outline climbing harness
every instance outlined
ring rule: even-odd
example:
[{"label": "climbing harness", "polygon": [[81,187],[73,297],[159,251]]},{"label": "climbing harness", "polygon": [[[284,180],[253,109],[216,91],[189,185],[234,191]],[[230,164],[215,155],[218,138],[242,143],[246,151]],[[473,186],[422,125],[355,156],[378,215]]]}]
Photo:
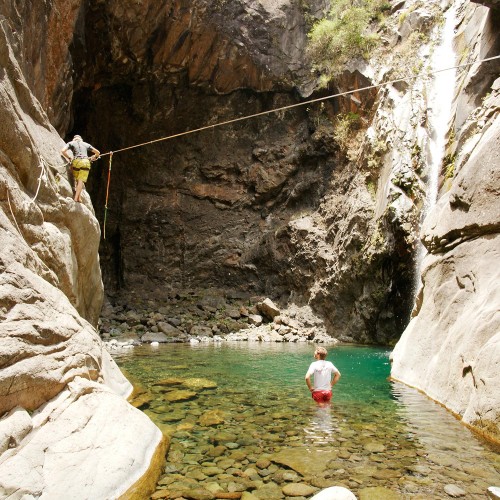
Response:
[{"label": "climbing harness", "polygon": [[108,174],[106,191],[105,208],[103,227],[103,238],[106,239],[106,227],[107,215],[108,205],[109,191],[111,174],[112,164],[113,153],[114,152],[110,151],[109,156],[109,161]]}]

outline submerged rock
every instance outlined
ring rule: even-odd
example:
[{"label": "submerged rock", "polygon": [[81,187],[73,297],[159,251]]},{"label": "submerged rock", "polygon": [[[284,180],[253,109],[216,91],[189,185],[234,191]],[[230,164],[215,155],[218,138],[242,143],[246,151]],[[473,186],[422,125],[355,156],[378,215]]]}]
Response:
[{"label": "submerged rock", "polygon": [[400,500],[401,496],[400,494],[388,488],[382,487],[369,487],[360,489],[358,493],[359,496],[359,500]]},{"label": "submerged rock", "polygon": [[463,497],[467,494],[463,489],[456,485],[452,484],[447,484],[449,485],[445,485],[444,490],[448,496],[455,498]]},{"label": "submerged rock", "polygon": [[190,378],[182,380],[182,385],[186,386],[191,389],[194,390],[212,389],[217,388],[218,385],[217,382],[208,379],[200,378]]},{"label": "submerged rock", "polygon": [[145,343],[166,343],[170,341],[169,337],[163,333],[159,332],[148,332],[141,337],[141,341]]},{"label": "submerged rock", "polygon": [[193,399],[197,397],[197,393],[193,391],[185,390],[174,390],[163,395],[165,400],[171,402],[176,402],[187,401]]},{"label": "submerged rock", "polygon": [[281,488],[284,495],[292,497],[307,497],[313,494],[318,491],[318,488],[313,487],[307,484],[301,483],[290,483]]},{"label": "submerged rock", "polygon": [[202,426],[216,426],[224,423],[225,419],[224,412],[217,410],[208,411],[201,415],[199,421]]},{"label": "submerged rock", "polygon": [[168,387],[175,386],[183,384],[184,380],[184,379],[176,377],[169,377],[171,378],[162,379],[154,383],[154,385],[159,386],[163,386]]},{"label": "submerged rock", "polygon": [[154,400],[154,396],[152,393],[148,392],[142,392],[135,395],[130,399],[129,400],[130,404],[137,408],[138,408],[144,405],[148,404]]},{"label": "submerged rock", "polygon": [[338,457],[338,453],[336,450],[326,449],[314,449],[310,450],[298,449],[287,449],[270,456],[270,461],[289,467],[303,476],[319,474],[325,470],[330,462]]},{"label": "submerged rock", "polygon": [[386,446],[384,444],[377,442],[372,441],[365,444],[364,447],[365,450],[372,453],[380,453],[385,451],[386,450]]}]

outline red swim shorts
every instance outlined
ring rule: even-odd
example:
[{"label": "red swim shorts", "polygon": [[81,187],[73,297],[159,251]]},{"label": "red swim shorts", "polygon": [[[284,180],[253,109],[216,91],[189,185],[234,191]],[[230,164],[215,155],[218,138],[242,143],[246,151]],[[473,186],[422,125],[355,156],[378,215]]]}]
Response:
[{"label": "red swim shorts", "polygon": [[331,400],[332,396],[332,391],[330,390],[318,390],[312,392],[312,397],[315,401],[319,403],[324,402],[328,402]]}]

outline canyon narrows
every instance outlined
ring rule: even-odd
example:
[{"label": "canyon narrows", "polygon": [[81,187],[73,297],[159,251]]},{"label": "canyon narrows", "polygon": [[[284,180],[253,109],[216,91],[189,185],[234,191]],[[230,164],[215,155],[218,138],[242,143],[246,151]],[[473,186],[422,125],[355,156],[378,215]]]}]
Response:
[{"label": "canyon narrows", "polygon": [[[319,73],[308,53],[308,33],[330,8],[330,1],[256,0],[121,0],[50,0],[42,2],[6,0],[0,6],[0,334],[2,341],[0,372],[0,494],[16,498],[20,495],[87,498],[140,495],[154,487],[167,442],[148,418],[125,401],[133,389],[109,355],[96,330],[105,292],[111,301],[136,296],[159,306],[170,296],[192,290],[216,290],[245,299],[270,296],[283,310],[308,307],[332,339],[355,343],[395,345],[392,376],[426,393],[492,440],[499,440],[500,330],[498,279],[500,80],[498,59],[484,61],[500,54],[498,2],[453,1],[449,58],[441,67],[458,66],[447,120],[433,131],[433,54],[441,44],[446,12],[440,2],[387,2],[383,16],[371,18],[372,35],[377,41],[368,58],[354,56],[321,88]],[[93,165],[83,204],[72,201],[72,182],[59,151],[75,132],[103,152],[114,153],[105,241],[102,232],[109,154]],[[443,158],[437,162],[437,204],[421,221],[429,183],[432,142],[438,131],[444,144]],[[220,122],[342,93],[336,97],[217,127]],[[208,130],[120,152],[123,148],[212,124]]]}]

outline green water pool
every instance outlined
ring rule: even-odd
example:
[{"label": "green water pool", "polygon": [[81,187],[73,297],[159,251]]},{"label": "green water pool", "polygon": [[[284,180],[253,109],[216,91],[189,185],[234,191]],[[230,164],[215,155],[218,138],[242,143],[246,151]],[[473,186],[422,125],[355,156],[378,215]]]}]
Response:
[{"label": "green water pool", "polygon": [[[330,407],[320,408],[312,401],[303,377],[313,359],[314,345],[306,344],[241,343],[169,344],[156,347],[143,346],[117,354],[114,358],[133,383],[143,391],[140,407],[171,439],[165,472],[158,484],[158,498],[178,498],[190,491],[248,491],[257,498],[288,498],[286,494],[293,484],[309,485],[310,493],[299,498],[310,498],[315,490],[336,485],[348,487],[361,498],[445,498],[451,498],[447,492],[456,487],[469,498],[487,498],[486,488],[500,485],[500,455],[493,446],[481,440],[442,407],[411,388],[390,381],[389,349],[371,347],[331,346],[327,357],[342,373]],[[188,381],[197,378],[210,380],[206,387],[194,386]]]}]

